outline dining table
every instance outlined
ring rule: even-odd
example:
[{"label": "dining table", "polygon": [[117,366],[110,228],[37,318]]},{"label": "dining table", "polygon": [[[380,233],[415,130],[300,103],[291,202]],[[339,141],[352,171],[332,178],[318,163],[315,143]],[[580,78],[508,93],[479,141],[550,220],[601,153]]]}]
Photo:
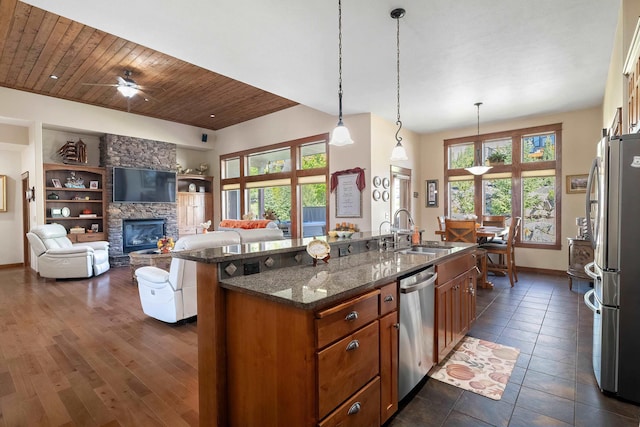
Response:
[{"label": "dining table", "polygon": [[[507,235],[509,231],[508,227],[487,226],[477,225],[476,231],[477,243],[480,245],[491,241],[495,239],[502,238]],[[483,254],[480,260],[481,268],[478,285],[483,288],[493,288],[493,283],[488,280],[487,275],[487,258],[486,251],[482,250]],[[436,230],[434,234],[441,236],[446,234],[446,230]]]}]

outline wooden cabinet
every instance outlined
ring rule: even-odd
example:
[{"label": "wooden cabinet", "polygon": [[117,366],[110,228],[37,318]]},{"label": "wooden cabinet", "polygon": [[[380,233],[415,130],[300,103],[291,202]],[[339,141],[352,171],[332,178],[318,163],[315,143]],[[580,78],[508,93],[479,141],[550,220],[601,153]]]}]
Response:
[{"label": "wooden cabinet", "polygon": [[572,281],[574,277],[579,279],[591,281],[593,280],[585,273],[584,269],[585,265],[593,261],[594,259],[594,254],[592,245],[590,240],[574,238],[568,238],[568,268],[567,272],[569,281],[569,289],[572,289]]},{"label": "wooden cabinet", "polygon": [[46,223],[60,223],[69,231],[68,237],[74,242],[84,242],[102,240],[107,240],[106,214],[107,210],[107,205],[105,197],[105,168],[60,164],[44,164],[45,216]]},{"label": "wooden cabinet", "polygon": [[435,289],[436,301],[435,327],[437,332],[435,337],[436,363],[440,363],[464,336],[475,319],[476,291],[476,282],[475,259],[472,254],[466,254],[436,266],[438,281]]},{"label": "wooden cabinet", "polygon": [[178,207],[178,232],[180,236],[196,234],[199,230],[199,225],[205,222],[213,219],[213,177],[198,175],[178,175],[178,195],[177,199]]},{"label": "wooden cabinet", "polygon": [[397,329],[397,285],[396,282],[315,312],[307,311],[242,293],[228,292],[226,298],[226,338],[227,381],[226,394],[229,425],[236,426],[256,425],[267,426],[379,426],[397,411],[398,334]]}]

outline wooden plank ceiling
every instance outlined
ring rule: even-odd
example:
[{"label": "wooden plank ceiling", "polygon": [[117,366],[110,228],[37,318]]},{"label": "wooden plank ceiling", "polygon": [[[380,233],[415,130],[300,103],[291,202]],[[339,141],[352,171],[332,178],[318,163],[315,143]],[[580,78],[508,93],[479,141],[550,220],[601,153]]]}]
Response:
[{"label": "wooden plank ceiling", "polygon": [[[297,103],[137,44],[15,0],[0,0],[0,86],[113,109],[213,130],[217,130],[293,106]],[[91,86],[83,83],[108,85],[117,83],[117,76],[124,77],[124,70],[131,70],[131,78],[144,90],[129,101],[112,86]],[[59,79],[51,79],[53,74]]]}]

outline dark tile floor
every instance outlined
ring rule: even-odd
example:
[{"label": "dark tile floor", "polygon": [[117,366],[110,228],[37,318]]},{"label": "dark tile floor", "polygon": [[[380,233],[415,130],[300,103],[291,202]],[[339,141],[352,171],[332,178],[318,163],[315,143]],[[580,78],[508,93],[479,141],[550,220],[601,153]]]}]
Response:
[{"label": "dark tile floor", "polygon": [[575,280],[571,292],[566,277],[528,273],[519,273],[519,282],[512,289],[505,277],[490,277],[496,287],[492,290],[478,289],[477,320],[468,335],[519,348],[520,354],[502,399],[496,401],[428,378],[405,402],[401,402],[400,411],[387,423],[388,427],[429,426],[610,426],[639,426],[640,406],[628,403],[603,395],[598,388],[592,372],[591,355],[592,312],[583,303],[583,295],[589,288],[589,283]]}]

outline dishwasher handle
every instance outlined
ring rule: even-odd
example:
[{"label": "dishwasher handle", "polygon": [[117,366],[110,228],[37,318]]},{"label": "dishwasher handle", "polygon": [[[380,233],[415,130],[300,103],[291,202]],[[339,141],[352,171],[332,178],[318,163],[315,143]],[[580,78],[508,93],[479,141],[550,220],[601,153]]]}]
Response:
[{"label": "dishwasher handle", "polygon": [[437,279],[437,274],[438,273],[434,272],[429,274],[427,280],[421,281],[412,285],[405,286],[401,285],[400,288],[400,292],[406,294],[414,292],[422,289],[430,285],[434,284]]}]

